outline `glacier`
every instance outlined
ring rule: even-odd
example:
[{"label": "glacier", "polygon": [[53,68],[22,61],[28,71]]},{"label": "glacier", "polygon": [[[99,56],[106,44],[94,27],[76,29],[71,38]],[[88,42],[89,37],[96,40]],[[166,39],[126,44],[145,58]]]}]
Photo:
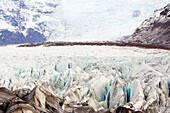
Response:
[{"label": "glacier", "polygon": [[13,91],[17,89],[26,88],[32,89],[36,86],[43,86],[50,90],[56,96],[64,100],[63,110],[67,110],[67,104],[77,106],[82,103],[88,103],[88,105],[92,106],[95,111],[103,109],[113,109],[119,106],[124,106],[136,110],[148,112],[150,111],[157,112],[169,112],[170,100],[170,50],[152,49],[146,49],[134,47],[101,46],[68,46],[46,47],[41,46],[35,47],[18,47],[15,45],[11,46],[5,46],[0,48],[0,57],[1,55],[0,64],[0,86],[5,87]]},{"label": "glacier", "polygon": [[[153,13],[155,9],[162,7],[162,5],[164,5],[170,1],[166,0],[118,0],[120,1],[114,0],[105,0],[101,1],[97,0],[79,0],[78,2],[75,0],[61,0],[58,7],[58,11],[55,11],[56,15],[58,15],[57,20],[62,20],[60,23],[56,22],[56,24],[50,23],[57,28],[58,27],[54,33],[49,40],[51,41],[56,39],[56,36],[58,36],[57,40],[72,41],[76,41],[81,39],[81,41],[97,41],[110,40],[114,41],[119,39],[123,36],[127,36],[131,35],[140,24]],[[135,17],[135,12],[140,12]]]}]

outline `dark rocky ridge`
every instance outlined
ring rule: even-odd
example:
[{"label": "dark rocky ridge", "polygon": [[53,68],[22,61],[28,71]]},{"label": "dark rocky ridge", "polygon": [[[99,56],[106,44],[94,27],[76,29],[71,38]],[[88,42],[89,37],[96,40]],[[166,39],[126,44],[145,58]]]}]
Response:
[{"label": "dark rocky ridge", "polygon": [[27,35],[25,36],[24,37],[23,33],[19,32],[13,32],[6,30],[1,30],[0,33],[0,45],[16,44],[27,43],[42,42],[46,41],[46,37],[42,34],[37,31],[33,30],[35,29],[29,28],[27,32]]},{"label": "dark rocky ridge", "polygon": [[41,46],[41,45],[45,47],[56,46],[76,46],[74,45],[87,46],[85,45],[90,46],[120,46],[135,47],[147,48],[154,49],[163,49],[170,50],[170,47],[168,47],[161,45],[156,45],[146,44],[142,44],[127,42],[128,43],[124,42],[112,42],[106,41],[108,42],[43,42],[33,43],[21,44],[17,46],[20,47],[32,47]]},{"label": "dark rocky ridge", "polygon": [[[26,113],[68,113],[143,113],[140,111],[135,111],[129,108],[124,107],[122,106],[118,107],[115,109],[111,109],[95,111],[91,106],[87,105],[83,105],[83,104],[76,107],[73,105],[68,105],[60,104],[62,100],[62,99],[59,98],[55,96],[45,88],[37,86],[31,90],[29,89],[18,89],[14,91],[13,92],[3,87],[0,88],[0,113],[21,113],[19,112]],[[64,110],[63,108],[64,106]]]},{"label": "dark rocky ridge", "polygon": [[126,43],[132,43],[141,44],[157,46],[163,46],[169,48],[170,48],[170,2],[168,5],[163,8],[156,10],[152,16],[148,19],[145,20],[136,30],[129,38],[124,41]]}]

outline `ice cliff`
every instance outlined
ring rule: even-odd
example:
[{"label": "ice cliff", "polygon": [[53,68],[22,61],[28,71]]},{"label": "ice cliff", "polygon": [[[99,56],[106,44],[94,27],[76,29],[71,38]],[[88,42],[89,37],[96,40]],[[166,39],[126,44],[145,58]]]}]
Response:
[{"label": "ice cliff", "polygon": [[68,112],[70,110],[69,106],[75,107],[83,105],[91,106],[96,112],[105,109],[113,110],[120,106],[137,111],[148,112],[170,112],[170,53],[168,50],[150,49],[145,49],[133,47],[97,46],[84,46],[44,47],[18,48],[15,46],[0,47],[1,64],[0,65],[0,83],[1,87],[5,87],[12,91],[23,88],[29,88],[31,91],[36,85],[45,87],[57,97],[64,100],[63,103],[62,109]]}]

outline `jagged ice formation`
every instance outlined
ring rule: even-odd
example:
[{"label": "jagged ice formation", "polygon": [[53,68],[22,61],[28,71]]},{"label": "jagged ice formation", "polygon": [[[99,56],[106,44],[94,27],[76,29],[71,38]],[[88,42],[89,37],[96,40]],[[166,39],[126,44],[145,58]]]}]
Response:
[{"label": "jagged ice formation", "polygon": [[[6,87],[12,91],[25,87],[26,88],[33,89],[36,85],[48,87],[57,97],[64,99],[64,105],[75,105],[86,103],[94,108],[94,110],[107,109],[113,109],[119,106],[124,106],[131,109],[144,111],[149,112],[169,112],[170,110],[169,105],[170,107],[170,53],[168,50],[150,49],[145,49],[133,47],[97,46],[84,46],[44,47],[18,48],[15,46],[0,47],[1,54],[0,52],[1,59],[0,70],[0,83],[1,87]],[[63,109],[67,109],[64,107],[63,105]]]}]

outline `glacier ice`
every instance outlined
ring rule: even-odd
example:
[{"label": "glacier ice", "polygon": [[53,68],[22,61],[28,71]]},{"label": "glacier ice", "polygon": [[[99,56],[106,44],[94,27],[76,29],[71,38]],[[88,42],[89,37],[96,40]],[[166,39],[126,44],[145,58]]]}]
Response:
[{"label": "glacier ice", "polygon": [[168,82],[169,94],[168,94],[170,98],[170,80],[168,80]]},{"label": "glacier ice", "polygon": [[131,107],[136,110],[140,110],[147,111],[149,107],[160,112],[165,112],[169,105],[170,93],[170,72],[169,68],[170,62],[169,50],[145,49],[133,47],[119,47],[111,46],[113,47],[101,46],[86,46],[42,47],[18,48],[15,46],[7,46],[0,48],[1,53],[0,54],[1,59],[0,70],[0,84],[2,87],[6,87],[12,91],[18,89],[25,87],[32,89],[37,85],[41,86],[42,85],[49,88],[58,97],[63,99],[64,105],[70,104],[71,105],[78,105],[82,103],[87,103],[91,106],[96,110],[105,109],[112,109],[121,106]]},{"label": "glacier ice", "polygon": [[129,87],[128,89],[126,89],[127,94],[126,98],[127,96],[127,103],[131,101],[130,100],[131,91]]}]

